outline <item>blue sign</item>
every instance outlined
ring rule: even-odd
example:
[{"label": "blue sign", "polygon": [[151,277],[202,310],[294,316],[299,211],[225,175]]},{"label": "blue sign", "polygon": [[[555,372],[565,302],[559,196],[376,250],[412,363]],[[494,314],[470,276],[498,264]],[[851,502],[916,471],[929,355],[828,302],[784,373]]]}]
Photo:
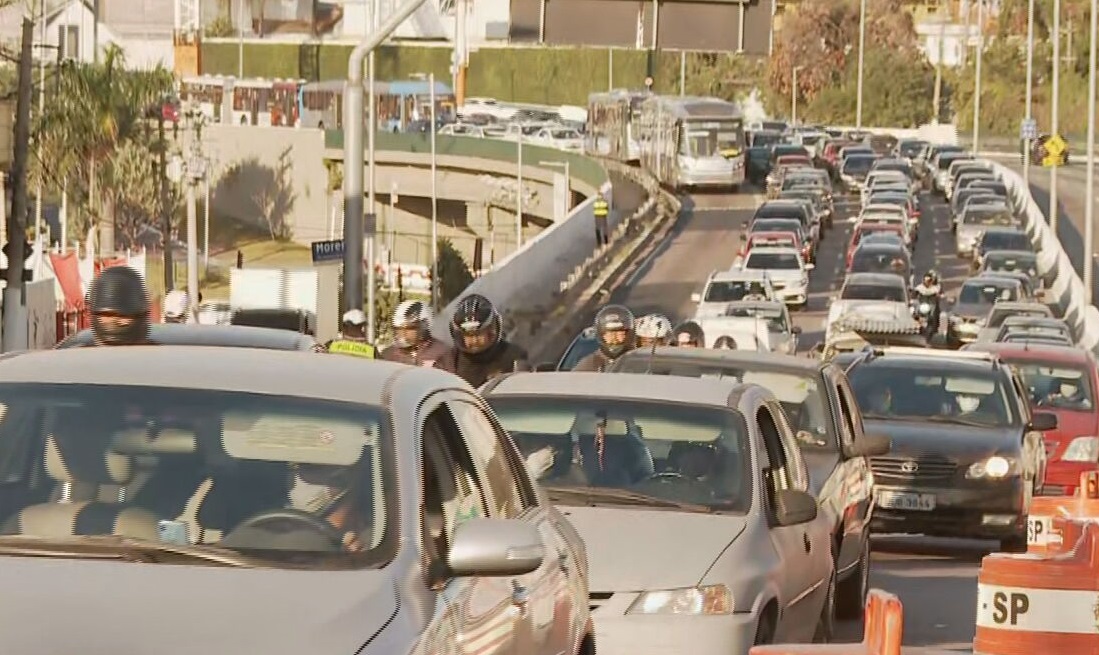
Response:
[{"label": "blue sign", "polygon": [[329,240],[312,242],[311,249],[312,261],[314,264],[331,262],[342,262],[344,254],[344,242],[341,238],[340,240]]},{"label": "blue sign", "polygon": [[1021,124],[1020,129],[1020,138],[1023,140],[1035,140],[1038,135],[1038,127],[1036,119],[1024,119]]}]

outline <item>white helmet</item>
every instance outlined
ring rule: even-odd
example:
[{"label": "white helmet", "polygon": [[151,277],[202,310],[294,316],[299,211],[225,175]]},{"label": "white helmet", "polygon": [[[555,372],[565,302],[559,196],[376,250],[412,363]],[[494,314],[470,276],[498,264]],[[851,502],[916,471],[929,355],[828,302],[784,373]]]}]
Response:
[{"label": "white helmet", "polygon": [[428,304],[419,300],[407,300],[402,302],[395,308],[392,320],[392,326],[395,330],[400,329],[417,328],[419,332],[416,342],[410,343],[405,340],[397,338],[394,342],[401,348],[413,348],[423,341],[430,335],[432,312]]},{"label": "white helmet", "polygon": [[190,298],[186,291],[177,289],[170,292],[165,296],[163,307],[163,316],[165,320],[180,319],[185,318],[190,309]]},{"label": "white helmet", "polygon": [[638,338],[665,341],[670,337],[673,327],[667,317],[661,314],[649,314],[638,319],[636,326],[636,334]]}]

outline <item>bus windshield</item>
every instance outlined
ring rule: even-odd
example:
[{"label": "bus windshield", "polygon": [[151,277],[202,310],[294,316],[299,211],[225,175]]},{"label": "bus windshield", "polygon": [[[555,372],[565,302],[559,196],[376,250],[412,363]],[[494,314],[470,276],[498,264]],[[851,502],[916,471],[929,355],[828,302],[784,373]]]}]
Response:
[{"label": "bus windshield", "polygon": [[711,157],[721,155],[733,156],[740,153],[744,147],[743,121],[737,120],[707,121],[696,121],[684,122],[681,154],[692,157]]}]

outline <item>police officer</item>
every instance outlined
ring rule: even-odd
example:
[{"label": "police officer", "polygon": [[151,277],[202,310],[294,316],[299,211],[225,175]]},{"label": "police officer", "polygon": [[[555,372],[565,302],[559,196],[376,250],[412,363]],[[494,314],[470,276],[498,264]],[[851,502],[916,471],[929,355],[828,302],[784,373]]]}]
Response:
[{"label": "police officer", "polygon": [[494,376],[528,367],[526,351],[503,337],[501,316],[488,298],[477,294],[472,294],[459,301],[450,325],[450,331],[455,347],[454,372],[474,387],[479,387]]},{"label": "police officer", "polygon": [[144,345],[154,343],[149,340],[150,318],[150,303],[143,280],[136,270],[127,266],[114,266],[104,270],[93,280],[89,294],[89,307],[95,346]]},{"label": "police officer", "polygon": [[367,318],[364,312],[360,309],[351,309],[343,314],[341,332],[339,337],[328,342],[324,346],[324,352],[350,355],[372,359],[378,357],[375,347],[368,342],[366,334]]},{"label": "police officer", "polygon": [[573,371],[603,372],[621,356],[635,347],[635,319],[633,313],[626,307],[619,305],[609,305],[601,310],[596,316],[594,323],[598,350],[579,361]]},{"label": "police officer", "polygon": [[394,343],[379,354],[380,359],[418,366],[441,368],[452,372],[455,357],[452,349],[434,339],[431,334],[432,311],[425,302],[418,300],[408,300],[401,303],[396,307],[391,324],[394,332]]},{"label": "police officer", "polygon": [[597,246],[603,245],[607,245],[609,241],[608,219],[609,213],[609,205],[606,199],[601,195],[597,195],[593,205],[593,213],[595,224]]}]

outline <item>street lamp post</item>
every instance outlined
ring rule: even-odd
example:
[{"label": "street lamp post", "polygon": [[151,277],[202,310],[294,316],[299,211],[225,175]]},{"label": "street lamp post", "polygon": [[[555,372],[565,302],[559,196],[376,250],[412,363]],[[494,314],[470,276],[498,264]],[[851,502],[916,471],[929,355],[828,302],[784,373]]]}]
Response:
[{"label": "street lamp post", "polygon": [[519,128],[517,142],[517,172],[516,195],[516,221],[517,239],[516,252],[522,247],[523,235],[523,142],[524,132]]},{"label": "street lamp post", "polygon": [[[1035,0],[1028,0],[1027,49],[1025,104],[1025,115],[1028,125],[1033,119],[1033,70],[1034,46]],[[1032,141],[1026,139],[1023,146],[1023,175],[1029,189]]]},{"label": "street lamp post", "polygon": [[[1061,8],[1061,0],[1054,0],[1052,76],[1051,127],[1051,135],[1057,135],[1059,131],[1060,60],[1060,52],[1061,30],[1060,24]],[[1058,190],[1058,166],[1050,166],[1050,185],[1048,217],[1051,230],[1056,238],[1057,234],[1059,213]]]},{"label": "street lamp post", "polygon": [[984,18],[984,0],[977,0],[978,16],[977,22],[978,34],[975,70],[975,84],[973,110],[972,143],[972,150],[975,155],[979,151],[980,123],[980,105],[982,90],[982,69],[984,38],[983,26]]},{"label": "street lamp post", "polygon": [[800,66],[792,66],[792,73],[791,98],[791,125],[794,126],[797,124],[798,87],[798,72],[804,67]]},{"label": "street lamp post", "polygon": [[1089,80],[1087,138],[1085,224],[1085,245],[1083,261],[1083,283],[1086,303],[1089,307],[1093,303],[1094,247],[1094,229],[1095,141],[1097,53],[1097,35],[1099,24],[1097,14],[1099,7],[1097,0],[1091,0],[1090,23]]},{"label": "street lamp post", "polygon": [[857,84],[856,117],[856,128],[862,128],[863,89],[864,63],[867,0],[861,0],[860,4],[859,19],[859,49],[857,63]]},{"label": "street lamp post", "polygon": [[438,223],[437,167],[436,131],[437,131],[435,80],[433,72],[426,74],[420,73],[413,77],[420,79],[426,79],[429,84],[430,119],[431,179],[431,251],[432,262],[431,269],[432,273],[431,300],[433,311],[438,309]]}]

